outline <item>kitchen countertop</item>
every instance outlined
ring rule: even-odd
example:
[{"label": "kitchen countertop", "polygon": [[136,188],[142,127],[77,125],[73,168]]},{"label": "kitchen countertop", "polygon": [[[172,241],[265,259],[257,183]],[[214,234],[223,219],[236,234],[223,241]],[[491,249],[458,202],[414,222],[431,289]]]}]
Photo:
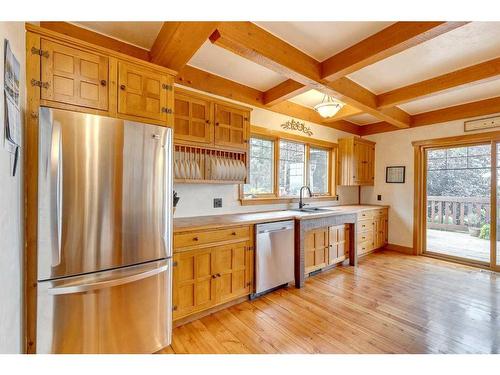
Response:
[{"label": "kitchen countertop", "polygon": [[345,214],[358,213],[362,211],[389,207],[386,205],[345,205],[341,206],[321,207],[330,210],[310,213],[290,210],[281,210],[275,211],[255,212],[232,214],[191,217],[175,218],[173,223],[174,233],[195,230],[210,229],[229,226],[257,224],[258,223],[278,221],[294,219],[301,220],[305,220],[329,216]]}]

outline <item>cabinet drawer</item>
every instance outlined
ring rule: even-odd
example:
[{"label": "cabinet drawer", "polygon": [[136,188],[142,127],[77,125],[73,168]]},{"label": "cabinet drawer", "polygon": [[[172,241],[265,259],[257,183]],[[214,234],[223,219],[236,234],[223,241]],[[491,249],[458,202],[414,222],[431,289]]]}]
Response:
[{"label": "cabinet drawer", "polygon": [[358,233],[362,232],[369,231],[373,230],[374,226],[374,223],[372,219],[367,219],[365,220],[358,220],[357,225],[357,231]]},{"label": "cabinet drawer", "polygon": [[373,210],[373,216],[375,217],[382,216],[387,214],[387,209],[385,208],[380,208],[382,209],[377,209]]},{"label": "cabinet drawer", "polygon": [[174,235],[174,248],[180,248],[213,243],[226,241],[239,239],[242,240],[248,239],[250,235],[250,228],[246,226],[244,227],[239,227],[220,230],[196,232],[182,233]]},{"label": "cabinet drawer", "polygon": [[374,249],[374,245],[372,241],[365,241],[357,244],[357,251],[358,255],[361,255],[366,253]]},{"label": "cabinet drawer", "polygon": [[369,211],[363,211],[359,213],[358,214],[358,221],[360,220],[369,219],[373,218],[373,211],[371,210],[367,210]]},{"label": "cabinet drawer", "polygon": [[358,243],[367,242],[373,242],[374,238],[374,232],[372,231],[364,231],[366,232],[361,232],[357,234],[357,241]]}]

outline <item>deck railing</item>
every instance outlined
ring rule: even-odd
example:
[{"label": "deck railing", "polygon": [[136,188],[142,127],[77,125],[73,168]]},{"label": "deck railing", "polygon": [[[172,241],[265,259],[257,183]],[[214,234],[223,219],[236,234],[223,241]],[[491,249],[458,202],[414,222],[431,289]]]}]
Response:
[{"label": "deck railing", "polygon": [[468,231],[469,221],[468,216],[473,213],[478,215],[481,219],[481,223],[489,223],[491,210],[489,197],[463,197],[441,196],[427,196],[427,227],[431,229],[439,229],[453,231]]}]

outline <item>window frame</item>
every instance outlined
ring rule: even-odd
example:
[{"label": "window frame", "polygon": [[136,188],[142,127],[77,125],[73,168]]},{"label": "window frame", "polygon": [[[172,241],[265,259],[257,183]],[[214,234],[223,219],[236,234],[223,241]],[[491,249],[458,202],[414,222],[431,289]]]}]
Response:
[{"label": "window frame", "polygon": [[[264,194],[256,194],[252,196],[244,194],[244,186],[240,184],[240,200],[242,205],[266,204],[281,203],[289,203],[298,202],[299,196],[279,196],[279,189],[280,142],[282,140],[290,142],[299,143],[304,145],[304,168],[305,184],[309,186],[310,182],[310,148],[321,149],[328,152],[328,191],[325,193],[315,193],[309,200],[317,201],[324,200],[338,200],[336,189],[336,184],[338,173],[337,159],[338,151],[338,147],[337,143],[308,138],[296,135],[252,125],[251,127],[250,138],[258,138],[273,141],[273,192]],[[250,160],[250,153],[248,150],[248,157]],[[248,174],[249,172],[249,162],[248,164]]]}]

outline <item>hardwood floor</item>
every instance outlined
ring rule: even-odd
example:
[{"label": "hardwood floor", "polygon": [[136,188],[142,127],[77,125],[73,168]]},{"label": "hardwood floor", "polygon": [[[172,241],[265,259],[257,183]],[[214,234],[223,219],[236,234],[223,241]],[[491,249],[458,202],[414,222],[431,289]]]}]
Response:
[{"label": "hardwood floor", "polygon": [[256,300],[242,303],[177,328],[173,331],[173,343],[161,353],[423,353],[500,353],[500,275],[490,272],[425,257],[416,257],[388,251],[382,251],[362,258],[358,268],[343,266],[307,279],[305,287],[301,289],[291,287],[273,292]]}]

